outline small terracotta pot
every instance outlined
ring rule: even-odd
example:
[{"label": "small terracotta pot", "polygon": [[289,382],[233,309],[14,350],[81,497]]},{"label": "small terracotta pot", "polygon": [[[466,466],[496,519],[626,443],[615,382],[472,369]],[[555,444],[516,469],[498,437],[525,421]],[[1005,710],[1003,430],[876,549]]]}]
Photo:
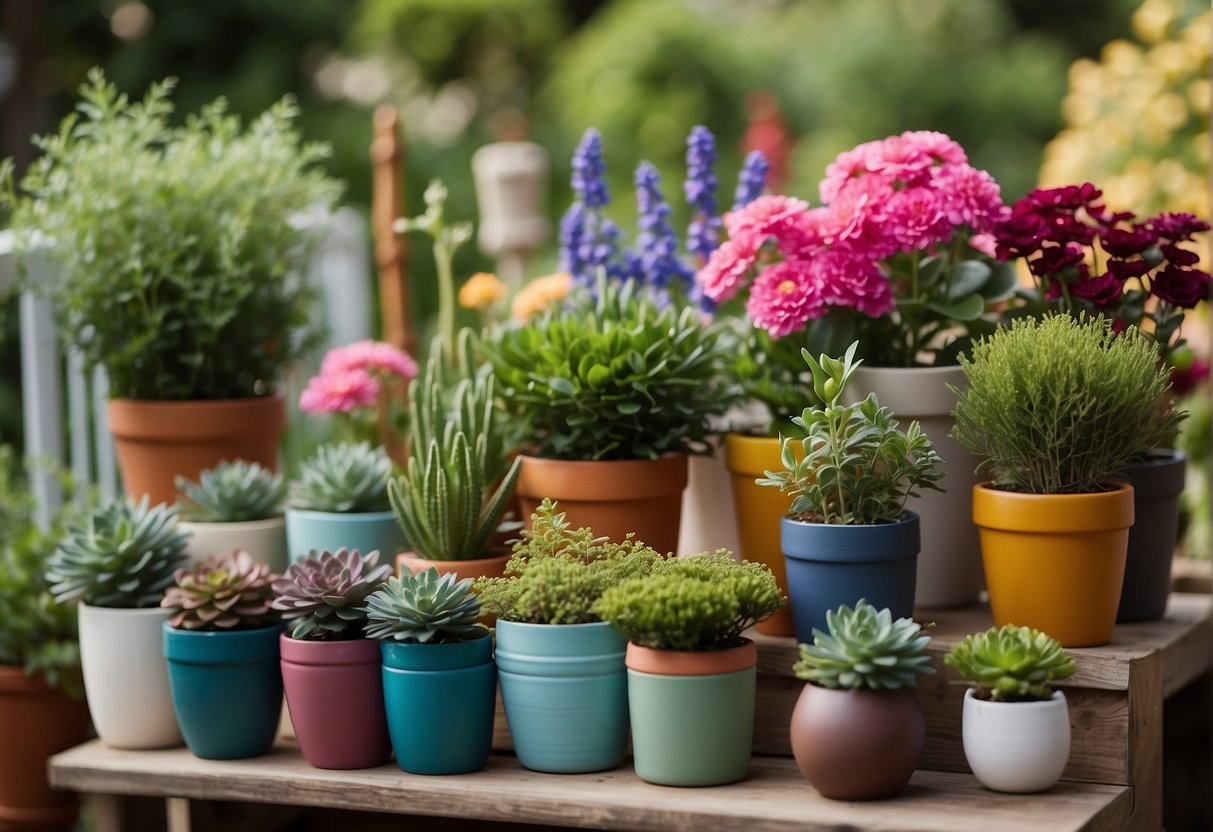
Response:
[{"label": "small terracotta pot", "polygon": [[809,684],[804,687],[794,709],[791,721],[791,745],[798,766],[810,785],[825,797],[838,800],[869,800],[893,797],[903,789],[920,761],[925,742],[925,721],[916,691],[910,688],[895,690],[854,690],[830,689]]},{"label": "small terracotta pot", "polygon": [[440,575],[454,573],[457,579],[486,577],[491,578],[502,577],[510,555],[501,555],[480,559],[449,561],[430,560],[420,557],[413,551],[397,554],[397,575],[403,575],[406,570],[415,575],[431,567],[436,568]]},{"label": "small terracotta pot", "polygon": [[280,393],[269,396],[207,401],[159,401],[115,399],[108,404],[108,418],[127,495],[135,500],[147,493],[152,503],[172,503],[176,499],[175,476],[180,475],[196,480],[201,472],[225,460],[243,459],[259,463],[272,471],[277,469],[280,438],[286,423],[285,399]]}]

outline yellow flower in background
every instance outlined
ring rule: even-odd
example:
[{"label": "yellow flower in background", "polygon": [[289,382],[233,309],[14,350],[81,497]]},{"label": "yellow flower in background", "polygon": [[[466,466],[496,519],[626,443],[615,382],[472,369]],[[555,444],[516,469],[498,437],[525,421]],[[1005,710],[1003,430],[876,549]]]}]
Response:
[{"label": "yellow flower in background", "polygon": [[483,311],[504,297],[508,291],[506,285],[493,273],[479,272],[472,275],[461,287],[458,294],[458,302],[465,308]]},{"label": "yellow flower in background", "polygon": [[534,278],[515,295],[512,307],[513,318],[522,322],[532,315],[547,309],[567,296],[572,284],[572,276],[567,272],[558,272],[547,276]]}]

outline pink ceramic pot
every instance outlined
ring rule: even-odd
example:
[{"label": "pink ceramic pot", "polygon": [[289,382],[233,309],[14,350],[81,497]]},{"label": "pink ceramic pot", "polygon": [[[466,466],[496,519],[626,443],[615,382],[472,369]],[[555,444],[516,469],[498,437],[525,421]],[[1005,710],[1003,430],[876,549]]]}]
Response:
[{"label": "pink ceramic pot", "polygon": [[380,766],[389,760],[390,748],[382,686],[380,648],[377,640],[323,641],[296,640],[283,633],[280,642],[282,677],[290,716],[303,757],[314,767],[326,769],[358,769]]}]

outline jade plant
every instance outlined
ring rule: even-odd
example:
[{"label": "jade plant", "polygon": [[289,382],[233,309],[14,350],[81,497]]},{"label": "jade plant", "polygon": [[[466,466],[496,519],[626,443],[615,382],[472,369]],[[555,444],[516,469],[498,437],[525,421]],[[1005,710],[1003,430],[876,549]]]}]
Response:
[{"label": "jade plant", "polygon": [[452,572],[441,576],[435,568],[431,567],[414,574],[406,571],[402,576],[389,578],[386,584],[367,598],[367,624],[365,630],[367,637],[413,643],[436,644],[477,639],[488,635],[488,629],[476,622],[481,612],[480,601],[472,590],[473,578],[458,579]]},{"label": "jade plant", "polygon": [[173,584],[165,593],[160,606],[176,610],[170,620],[171,626],[178,629],[204,631],[231,631],[264,627],[276,620],[277,616],[270,606],[273,596],[272,582],[279,576],[271,573],[268,564],[255,562],[247,552],[240,550],[224,555],[212,555],[202,562],[176,571]]},{"label": "jade plant", "polygon": [[980,633],[968,635],[945,655],[944,662],[961,676],[975,684],[979,698],[1000,702],[1046,701],[1052,698],[1051,684],[1068,678],[1076,672],[1075,661],[1064,652],[1059,642],[1041,631],[1028,627],[1009,624]]},{"label": "jade plant", "polygon": [[301,464],[299,476],[290,486],[289,503],[292,508],[324,512],[345,513],[385,511],[389,509],[387,488],[392,472],[392,463],[385,450],[365,442],[322,445],[313,456]]},{"label": "jade plant", "polygon": [[363,556],[359,551],[342,548],[336,552],[323,552],[304,559],[290,566],[284,574],[272,583],[274,598],[271,604],[291,626],[291,638],[309,640],[340,640],[361,638],[366,621],[366,602],[369,595],[381,587],[392,569],[388,564],[378,565],[379,552],[375,550]]},{"label": "jade plant", "polygon": [[799,644],[800,658],[792,668],[798,678],[826,688],[883,690],[916,687],[918,674],[933,674],[935,670],[925,650],[931,638],[921,634],[921,626],[908,617],[894,620],[888,607],[878,610],[862,598],[853,608],[843,605],[826,613],[828,633],[814,628],[814,644]]},{"label": "jade plant", "polygon": [[286,493],[286,486],[281,476],[254,462],[237,460],[222,462],[213,468],[202,471],[197,482],[179,475],[174,482],[181,497],[179,501],[181,519],[196,522],[230,523],[270,519],[279,515]]}]

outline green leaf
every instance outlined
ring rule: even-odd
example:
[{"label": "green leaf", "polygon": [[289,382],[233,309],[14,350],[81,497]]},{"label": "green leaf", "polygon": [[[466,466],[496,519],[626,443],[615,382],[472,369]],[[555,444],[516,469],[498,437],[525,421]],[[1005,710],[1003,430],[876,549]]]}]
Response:
[{"label": "green leaf", "polygon": [[957,303],[943,304],[931,302],[926,305],[928,309],[946,318],[960,322],[966,322],[978,319],[984,311],[986,301],[979,295],[970,295]]},{"label": "green leaf", "polygon": [[992,275],[991,267],[984,262],[976,260],[962,260],[956,264],[946,300],[951,303],[955,303],[980,290]]},{"label": "green leaf", "polygon": [[548,386],[553,390],[564,395],[571,396],[575,395],[576,390],[572,382],[566,378],[559,376],[553,376],[548,379]]}]

